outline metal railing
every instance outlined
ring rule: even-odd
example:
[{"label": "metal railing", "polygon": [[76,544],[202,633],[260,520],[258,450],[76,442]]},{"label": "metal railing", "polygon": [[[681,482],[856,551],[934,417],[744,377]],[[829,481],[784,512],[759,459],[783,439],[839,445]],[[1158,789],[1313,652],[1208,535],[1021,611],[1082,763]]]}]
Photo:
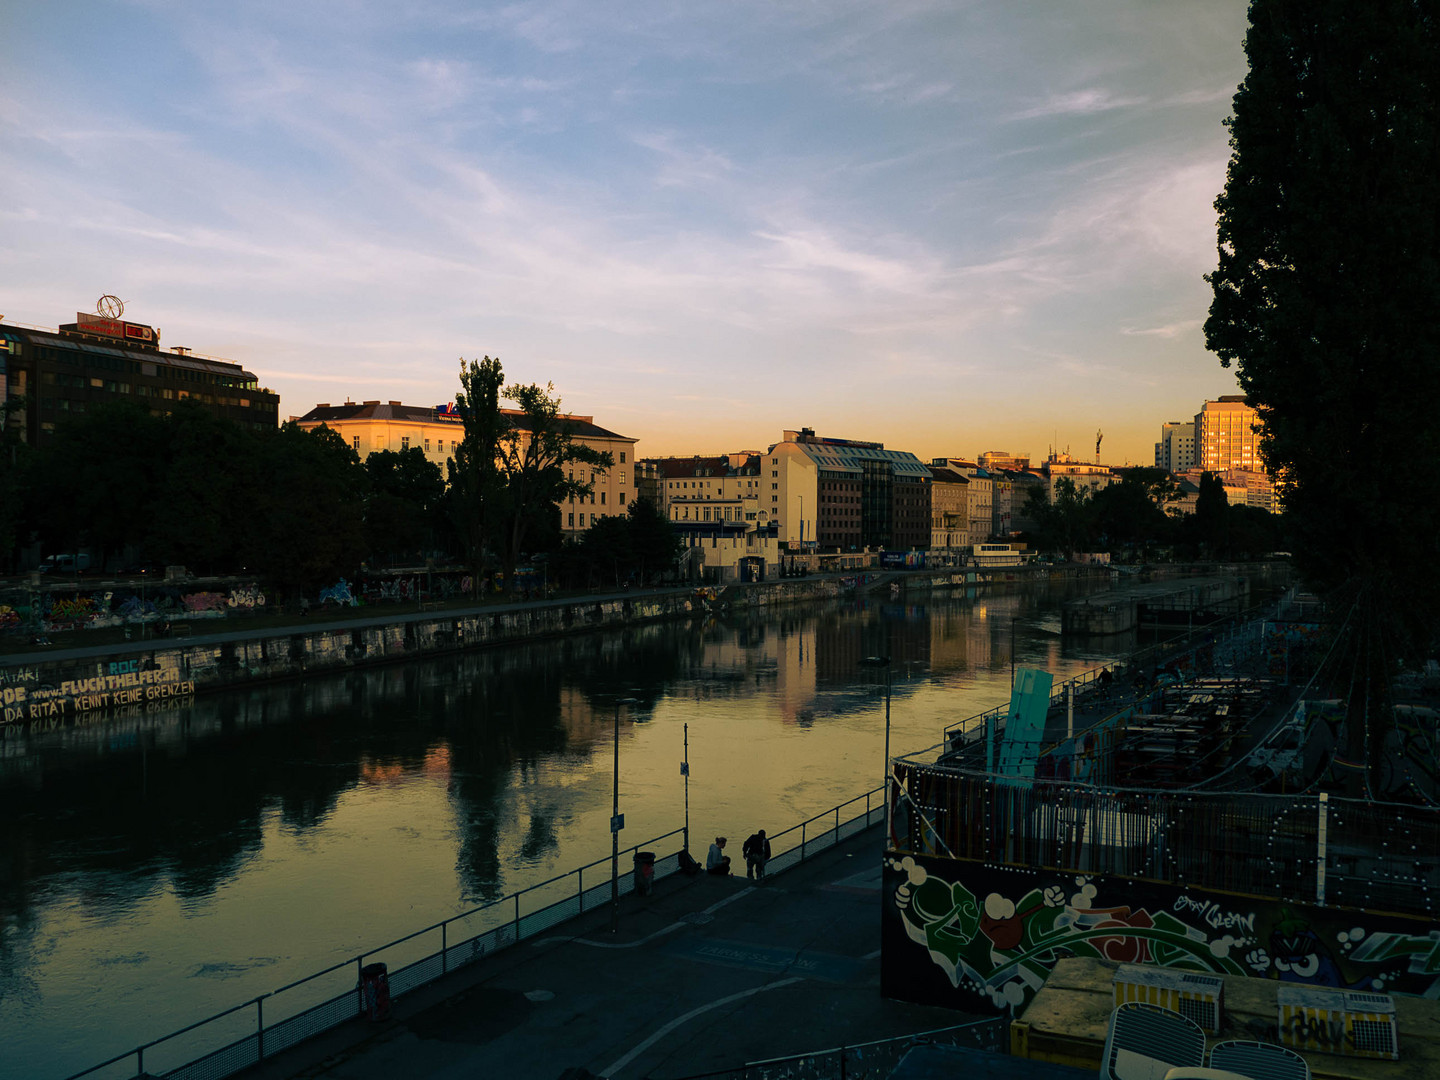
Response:
[{"label": "metal railing", "polygon": [[960,1046],[1003,1054],[1007,1048],[1008,1018],[992,1017],[955,1026],[751,1063],[736,1068],[690,1076],[682,1080],[884,1080],[890,1076],[906,1052],[918,1045]]},{"label": "metal railing", "polygon": [[[360,970],[370,963],[385,962],[392,999],[432,982],[448,973],[611,902],[610,857],[605,858],[421,929],[118,1055],[71,1076],[67,1080],[155,1076],[181,1080],[223,1080],[309,1038],[364,1014]],[[771,837],[772,856],[766,872],[786,870],[883,821],[884,805],[880,786]],[[655,851],[654,878],[658,880],[680,870],[680,849],[666,851],[663,845],[686,833],[679,829],[621,851],[622,858],[640,851]],[[634,875],[628,871],[619,877],[619,893],[626,896],[634,892]]]}]

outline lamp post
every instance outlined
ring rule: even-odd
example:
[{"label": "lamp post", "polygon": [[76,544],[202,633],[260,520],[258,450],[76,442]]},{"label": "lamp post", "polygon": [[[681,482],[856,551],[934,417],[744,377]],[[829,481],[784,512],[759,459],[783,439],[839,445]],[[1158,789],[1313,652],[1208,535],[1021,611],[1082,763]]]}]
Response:
[{"label": "lamp post", "polygon": [[613,773],[612,814],[610,825],[612,836],[612,856],[611,913],[610,930],[612,934],[618,931],[619,913],[618,868],[618,847],[619,833],[623,826],[623,817],[618,810],[619,750],[619,726],[621,705],[633,704],[634,698],[622,698],[615,701],[613,744]]},{"label": "lamp post", "polygon": [[861,666],[874,667],[883,667],[885,671],[885,723],[884,746],[884,766],[882,782],[884,805],[885,842],[888,847],[891,836],[891,824],[890,817],[892,776],[889,750],[890,738],[891,690],[891,675],[892,669],[890,657],[886,655],[865,657],[860,660]]}]

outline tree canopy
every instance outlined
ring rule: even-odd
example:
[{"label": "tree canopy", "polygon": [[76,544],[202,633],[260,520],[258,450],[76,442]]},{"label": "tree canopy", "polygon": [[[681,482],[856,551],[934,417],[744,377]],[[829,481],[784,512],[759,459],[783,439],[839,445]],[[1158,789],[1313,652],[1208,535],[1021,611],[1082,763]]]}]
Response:
[{"label": "tree canopy", "polygon": [[1433,461],[1440,446],[1440,427],[1433,415],[1440,388],[1440,22],[1432,0],[1253,0],[1245,47],[1250,66],[1229,121],[1232,153],[1225,189],[1217,200],[1219,255],[1205,337],[1225,367],[1235,363],[1240,384],[1261,417],[1263,459],[1278,478],[1298,565],[1311,581],[1330,588],[1350,582],[1375,610],[1387,610],[1397,647],[1413,650],[1430,642],[1440,585],[1432,564],[1440,506],[1440,475],[1427,467],[1407,471],[1404,482],[1387,481],[1385,473],[1404,463]]}]

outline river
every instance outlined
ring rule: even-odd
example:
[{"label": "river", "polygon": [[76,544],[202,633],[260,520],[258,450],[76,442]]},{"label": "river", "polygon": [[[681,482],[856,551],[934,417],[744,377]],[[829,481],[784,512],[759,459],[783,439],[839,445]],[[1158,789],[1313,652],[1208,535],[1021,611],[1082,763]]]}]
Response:
[{"label": "river", "polygon": [[1068,649],[1060,642],[1060,602],[1105,583],[1071,581],[907,603],[858,598],[703,621],[661,624],[485,651],[177,703],[165,711],[45,731],[0,731],[0,1078],[57,1079],[419,928],[610,854],[613,742],[618,724],[622,848],[679,829],[685,821],[687,732],[691,849],[700,859],[715,834],[741,839],[758,828],[778,832],[879,785],[883,772],[885,673],[859,662],[869,655],[891,656],[891,749],[896,755],[934,745],[945,727],[1007,700],[1012,662],[1066,677],[1111,660],[1111,652]]}]

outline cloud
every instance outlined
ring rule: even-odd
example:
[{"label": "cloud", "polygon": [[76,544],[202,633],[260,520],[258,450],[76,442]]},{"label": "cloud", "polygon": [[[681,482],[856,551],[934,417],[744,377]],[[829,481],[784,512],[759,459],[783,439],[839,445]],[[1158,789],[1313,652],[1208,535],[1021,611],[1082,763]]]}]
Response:
[{"label": "cloud", "polygon": [[1089,115],[1148,104],[1148,98],[1140,96],[1117,95],[1103,88],[1088,88],[1052,96],[1024,110],[1009,114],[1007,119],[1013,121],[1025,120],[1056,116]]},{"label": "cloud", "polygon": [[1204,320],[1200,318],[1182,319],[1165,325],[1144,328],[1129,326],[1122,327],[1120,333],[1129,336],[1144,336],[1171,339],[1183,334],[1189,334],[1203,325]]}]

